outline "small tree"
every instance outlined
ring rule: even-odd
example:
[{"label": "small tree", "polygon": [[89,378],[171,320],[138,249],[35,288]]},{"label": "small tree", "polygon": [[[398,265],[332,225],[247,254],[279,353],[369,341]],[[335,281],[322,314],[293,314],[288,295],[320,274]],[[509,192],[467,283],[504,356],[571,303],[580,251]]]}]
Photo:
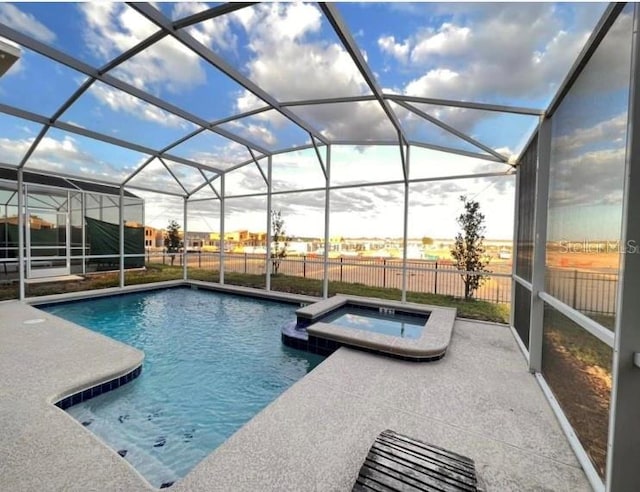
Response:
[{"label": "small tree", "polygon": [[[179,233],[180,226],[175,220],[171,220],[168,225],[165,233],[164,240],[164,245],[168,253],[173,253],[178,252],[181,246],[181,241]],[[174,261],[174,255],[172,254],[171,257],[171,264],[173,267]]]},{"label": "small tree", "polygon": [[422,237],[422,245],[425,246],[431,246],[434,244],[434,240],[430,237],[424,236],[426,237]]},{"label": "small tree", "polygon": [[483,244],[485,227],[484,222],[485,216],[480,211],[480,206],[477,201],[467,200],[466,195],[459,198],[463,203],[464,211],[456,220],[463,230],[456,235],[454,246],[451,250],[451,255],[455,260],[457,269],[466,272],[461,274],[465,287],[465,299],[472,299],[475,292],[488,276],[476,272],[490,272],[484,268],[489,264],[489,259],[485,254],[485,249]]},{"label": "small tree", "polygon": [[286,235],[284,227],[285,223],[280,210],[271,210],[272,239],[273,247],[271,253],[272,270],[276,275],[278,272],[281,261],[286,257],[286,251],[289,239]]}]

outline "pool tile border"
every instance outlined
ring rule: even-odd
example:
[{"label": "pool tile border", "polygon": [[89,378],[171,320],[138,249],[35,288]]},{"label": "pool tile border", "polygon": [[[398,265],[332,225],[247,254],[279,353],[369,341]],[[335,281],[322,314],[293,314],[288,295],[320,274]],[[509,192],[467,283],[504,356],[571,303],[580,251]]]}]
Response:
[{"label": "pool tile border", "polygon": [[134,380],[141,374],[142,368],[142,364],[133,370],[123,375],[102,383],[90,387],[72,394],[55,402],[54,405],[64,410],[68,409],[70,407],[91,399],[105,393],[118,388]]}]

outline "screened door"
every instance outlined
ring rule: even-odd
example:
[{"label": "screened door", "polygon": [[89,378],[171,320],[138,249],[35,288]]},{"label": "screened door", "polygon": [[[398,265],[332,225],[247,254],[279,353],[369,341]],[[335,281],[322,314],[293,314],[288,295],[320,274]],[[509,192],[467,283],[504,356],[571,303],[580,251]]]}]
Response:
[{"label": "screened door", "polygon": [[68,209],[68,192],[49,192],[45,193],[29,190],[27,197],[26,250],[27,278],[35,278],[66,275],[70,274],[69,214]]}]

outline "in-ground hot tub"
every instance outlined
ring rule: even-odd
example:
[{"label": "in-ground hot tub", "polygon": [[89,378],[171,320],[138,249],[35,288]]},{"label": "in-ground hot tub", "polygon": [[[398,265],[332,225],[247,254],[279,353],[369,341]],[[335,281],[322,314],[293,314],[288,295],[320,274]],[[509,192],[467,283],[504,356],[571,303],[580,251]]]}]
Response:
[{"label": "in-ground hot tub", "polygon": [[456,309],[426,305],[351,296],[337,296],[306,306],[296,311],[297,320],[282,329],[282,340],[285,345],[325,355],[329,355],[341,346],[346,346],[408,360],[417,361],[428,361],[440,359],[445,355],[450,341],[456,314]]}]

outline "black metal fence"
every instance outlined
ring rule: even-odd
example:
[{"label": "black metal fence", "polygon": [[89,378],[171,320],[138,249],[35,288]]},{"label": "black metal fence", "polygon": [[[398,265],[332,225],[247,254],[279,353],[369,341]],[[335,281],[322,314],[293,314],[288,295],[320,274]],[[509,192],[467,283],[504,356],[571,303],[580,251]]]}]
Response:
[{"label": "black metal fence", "polygon": [[614,315],[616,311],[618,273],[604,273],[584,271],[576,269],[569,269],[547,268],[545,287],[546,292],[568,305],[579,311],[592,314]]},{"label": "black metal fence", "polygon": [[[393,258],[361,258],[342,257],[329,259],[327,267],[329,282],[358,283],[373,287],[402,289],[402,260]],[[459,271],[451,263],[444,261],[418,260],[408,260],[407,265],[407,291],[412,292],[441,294],[456,297],[464,297],[464,283]],[[322,280],[324,276],[324,263],[322,257],[309,255],[289,257],[280,260],[277,273],[311,279]],[[511,284],[510,265],[502,272],[490,273],[476,293],[475,298],[498,303],[509,303],[511,299]],[[265,254],[250,254],[224,253],[225,272],[232,272],[264,275],[266,271]],[[193,252],[188,254],[188,266],[214,270],[219,270],[220,255],[216,253]],[[170,264],[172,255],[161,253],[148,253],[147,262]],[[175,254],[174,265],[182,265],[182,254]]]}]

